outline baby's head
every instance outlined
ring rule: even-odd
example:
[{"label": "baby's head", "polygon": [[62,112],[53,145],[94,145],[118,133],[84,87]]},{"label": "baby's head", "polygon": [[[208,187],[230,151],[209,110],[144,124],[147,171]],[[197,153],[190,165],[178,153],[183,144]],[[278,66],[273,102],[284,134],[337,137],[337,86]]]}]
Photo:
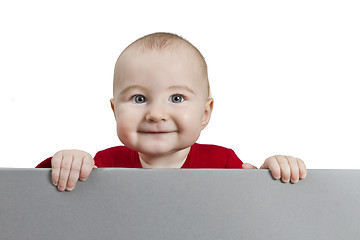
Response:
[{"label": "baby's head", "polygon": [[212,111],[213,101],[210,97],[210,89],[208,81],[206,63],[200,52],[190,43],[177,35],[166,33],[154,33],[141,38],[132,43],[123,51],[118,59],[115,67],[113,91],[114,96],[111,100],[111,104],[117,123],[117,131],[120,141],[130,148],[143,154],[154,155],[162,155],[175,152],[189,147],[194,144],[200,135],[201,130],[205,128],[209,121]]}]

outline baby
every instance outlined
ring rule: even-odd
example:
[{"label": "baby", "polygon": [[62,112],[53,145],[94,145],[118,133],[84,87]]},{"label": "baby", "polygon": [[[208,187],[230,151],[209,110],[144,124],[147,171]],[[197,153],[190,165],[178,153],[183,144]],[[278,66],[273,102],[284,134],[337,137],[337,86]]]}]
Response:
[{"label": "baby", "polygon": [[[100,167],[157,168],[236,168],[257,169],[252,165],[241,161],[231,149],[213,145],[196,144],[201,132],[209,123],[214,101],[211,97],[207,73],[207,65],[201,53],[188,41],[174,34],[166,33],[155,33],[143,37],[130,44],[121,54],[116,62],[113,86],[113,97],[110,101],[117,125],[117,133],[120,140],[125,146],[114,147],[98,152],[93,159],[90,154],[79,150],[63,150],[42,162],[36,167],[52,167],[52,182],[60,191],[73,190],[78,179],[86,180],[93,168]],[[274,178],[295,183],[306,177],[306,168],[302,160],[294,157],[277,155],[267,158],[261,168],[270,170]]]}]

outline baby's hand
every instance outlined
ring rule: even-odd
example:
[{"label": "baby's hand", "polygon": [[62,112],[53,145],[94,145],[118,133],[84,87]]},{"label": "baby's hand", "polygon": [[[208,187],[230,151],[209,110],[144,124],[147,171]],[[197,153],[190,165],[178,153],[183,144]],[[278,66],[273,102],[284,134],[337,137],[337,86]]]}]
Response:
[{"label": "baby's hand", "polygon": [[[292,156],[275,155],[266,159],[264,163],[259,169],[270,169],[272,174],[275,179],[279,179],[281,178],[283,182],[288,182],[291,180],[292,183],[297,183],[299,179],[304,179],[306,176],[306,167],[304,163],[301,159],[292,157]],[[256,167],[248,163],[244,163],[243,166],[244,169],[257,169]]]},{"label": "baby's hand", "polygon": [[58,190],[62,191],[66,190],[70,191],[73,190],[78,179],[85,181],[88,177],[95,166],[94,161],[92,157],[89,153],[79,150],[61,150],[54,155],[51,161],[52,169],[52,181],[54,185],[58,187]]}]

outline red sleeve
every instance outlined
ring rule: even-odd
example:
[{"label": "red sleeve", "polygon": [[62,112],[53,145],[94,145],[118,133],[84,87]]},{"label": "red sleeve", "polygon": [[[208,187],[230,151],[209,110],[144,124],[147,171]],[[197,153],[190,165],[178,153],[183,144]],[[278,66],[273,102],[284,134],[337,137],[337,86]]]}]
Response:
[{"label": "red sleeve", "polygon": [[49,168],[53,167],[51,165],[51,161],[52,157],[50,157],[46,159],[37,165],[35,168]]},{"label": "red sleeve", "polygon": [[102,158],[101,151],[100,151],[96,153],[94,157],[95,165],[95,166],[100,167],[98,168],[104,167],[103,164]]},{"label": "red sleeve", "polygon": [[244,163],[240,160],[232,149],[228,149],[229,154],[227,163],[226,164],[225,168],[242,168],[242,164]]}]

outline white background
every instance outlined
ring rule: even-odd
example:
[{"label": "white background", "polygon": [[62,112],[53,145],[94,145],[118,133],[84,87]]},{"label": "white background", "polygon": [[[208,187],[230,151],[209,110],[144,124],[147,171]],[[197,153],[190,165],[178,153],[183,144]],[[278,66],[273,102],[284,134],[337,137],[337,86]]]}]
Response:
[{"label": "white background", "polygon": [[33,167],[60,149],[77,148],[87,151],[93,155],[99,150],[121,144],[116,135],[115,122],[109,101],[112,96],[112,81],[114,64],[118,56],[127,45],[146,34],[161,31],[179,34],[195,45],[203,54],[208,64],[210,82],[215,103],[212,118],[208,126],[203,132],[198,142],[225,146],[233,149],[242,160],[260,167],[266,157],[276,154],[292,155],[303,159],[309,169],[326,168],[360,168],[360,85],[360,9],[358,1],[279,0],[267,1],[194,1],[184,0],[175,2],[155,0],[149,1],[34,1],[17,0],[0,2],[0,144],[0,167]]}]

